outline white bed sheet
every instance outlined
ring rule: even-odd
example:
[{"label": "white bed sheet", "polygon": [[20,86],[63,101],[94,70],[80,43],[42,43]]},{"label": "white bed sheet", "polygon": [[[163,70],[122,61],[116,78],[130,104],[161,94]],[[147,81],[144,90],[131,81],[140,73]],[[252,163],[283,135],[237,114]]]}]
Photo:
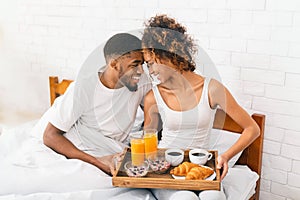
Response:
[{"label": "white bed sheet", "polygon": [[37,121],[33,121],[12,129],[4,129],[0,137],[0,158],[1,162],[0,169],[0,199],[28,199],[32,200],[39,199],[110,199],[154,199],[149,195],[149,191],[141,189],[130,189],[113,187],[111,178],[94,166],[76,159],[67,159],[63,156],[56,153],[44,145],[37,139],[31,136],[31,129]]},{"label": "white bed sheet", "polygon": [[[67,159],[63,156],[56,153],[42,144],[36,139],[30,136],[30,131],[37,121],[32,121],[15,128],[7,129],[4,128],[0,137],[0,158],[1,162],[0,169],[0,200],[17,200],[21,199],[28,200],[44,200],[53,199],[57,200],[96,199],[151,199],[144,190],[136,189],[135,191],[122,188],[116,188],[112,187],[111,178],[107,176],[95,167],[86,163],[73,159]],[[235,166],[229,170],[228,174],[223,181],[224,190],[228,200],[240,200],[249,199],[254,193],[255,184],[258,177],[256,173],[251,171],[247,166]],[[62,181],[57,183],[60,177]],[[101,183],[102,189],[98,187]]]}]

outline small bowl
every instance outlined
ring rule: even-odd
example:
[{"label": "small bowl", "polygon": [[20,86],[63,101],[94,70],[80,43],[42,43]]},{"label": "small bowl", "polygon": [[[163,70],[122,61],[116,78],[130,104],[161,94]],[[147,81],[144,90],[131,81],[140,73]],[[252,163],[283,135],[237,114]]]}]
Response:
[{"label": "small bowl", "polygon": [[170,162],[169,162],[164,158],[166,157],[158,157],[154,159],[149,159],[149,161],[148,159],[149,165],[151,169],[154,173],[161,174],[166,173],[168,169],[169,169],[171,165]]},{"label": "small bowl", "polygon": [[180,149],[169,149],[165,151],[165,157],[168,162],[173,166],[177,166],[177,165],[181,164],[184,158],[184,151]]},{"label": "small bowl", "polygon": [[133,165],[131,161],[129,161],[125,163],[124,166],[126,172],[129,177],[142,177],[147,175],[149,169],[149,165],[148,162],[144,161],[141,165],[137,166]]}]

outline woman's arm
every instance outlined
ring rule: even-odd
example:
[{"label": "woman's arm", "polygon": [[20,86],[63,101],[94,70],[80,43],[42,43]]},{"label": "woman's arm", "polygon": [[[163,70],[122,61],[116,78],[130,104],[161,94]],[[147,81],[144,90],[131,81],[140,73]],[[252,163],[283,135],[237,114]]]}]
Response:
[{"label": "woman's arm", "polygon": [[235,100],[231,94],[226,87],[216,80],[212,79],[209,85],[209,98],[210,104],[212,108],[216,108],[218,106],[224,110],[233,120],[239,124],[243,131],[240,137],[234,145],[233,145],[224,153],[218,158],[218,168],[223,167],[223,172],[221,178],[224,178],[228,170],[228,161],[235,155],[247,147],[258,137],[260,133],[260,129],[256,123],[251,117]]},{"label": "woman's arm", "polygon": [[[65,137],[63,136],[64,132],[54,126],[50,123],[48,123],[43,136],[43,140],[44,144],[50,148],[58,153],[63,155],[67,157],[67,158],[78,159],[91,164],[97,167],[103,171],[108,174],[111,174],[111,171],[113,166],[109,165],[110,161],[107,161],[108,157],[105,160],[101,161],[97,158],[90,155],[80,150],[70,141]],[[111,156],[112,160],[113,156]]]},{"label": "woman's arm", "polygon": [[150,90],[146,95],[144,99],[144,129],[158,129],[159,123],[160,117],[159,119],[159,114],[157,104],[155,99],[154,94],[152,90]]}]

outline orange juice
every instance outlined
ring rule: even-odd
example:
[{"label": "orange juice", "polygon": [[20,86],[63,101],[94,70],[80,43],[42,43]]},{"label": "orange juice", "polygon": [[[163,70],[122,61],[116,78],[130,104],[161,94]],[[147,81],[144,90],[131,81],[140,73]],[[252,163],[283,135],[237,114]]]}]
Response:
[{"label": "orange juice", "polygon": [[157,137],[157,131],[155,130],[147,130],[145,131],[144,132],[145,151],[146,157],[147,159],[151,158],[155,158],[156,157],[157,149],[158,140]]},{"label": "orange juice", "polygon": [[141,138],[132,138],[130,142],[131,144],[131,154],[132,164],[136,166],[137,166],[141,165],[144,161],[144,157],[145,149],[144,140]]}]

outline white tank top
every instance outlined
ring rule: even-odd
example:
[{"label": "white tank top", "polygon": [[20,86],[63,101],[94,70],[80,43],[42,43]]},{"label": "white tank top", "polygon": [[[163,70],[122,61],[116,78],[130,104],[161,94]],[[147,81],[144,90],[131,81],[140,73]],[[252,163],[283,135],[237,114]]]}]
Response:
[{"label": "white tank top", "polygon": [[169,108],[164,101],[156,85],[153,89],[158,108],[163,124],[163,128],[161,141],[159,143],[159,148],[177,148],[186,149],[199,148],[203,148],[207,149],[209,141],[210,135],[211,130],[216,110],[211,108],[209,104],[208,93],[208,86],[211,79],[205,78],[204,84],[200,101],[199,101],[198,105],[191,109],[186,111],[175,111]]}]

